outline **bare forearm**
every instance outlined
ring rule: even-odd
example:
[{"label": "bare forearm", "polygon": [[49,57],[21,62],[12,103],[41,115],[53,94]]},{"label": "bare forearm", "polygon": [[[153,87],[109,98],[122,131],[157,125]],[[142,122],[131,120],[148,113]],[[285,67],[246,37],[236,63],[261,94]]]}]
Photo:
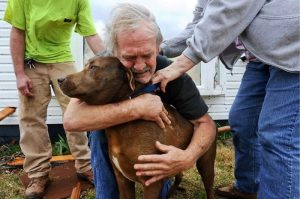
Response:
[{"label": "bare forearm", "polygon": [[186,72],[192,68],[194,65],[195,67],[195,63],[184,55],[182,53],[174,62],[174,63],[169,66],[170,70],[171,68],[176,70],[181,74],[185,73]]},{"label": "bare forearm", "polygon": [[103,42],[98,34],[94,34],[96,35],[93,35],[85,37],[86,40],[90,48],[93,52],[95,55],[98,52],[105,50],[105,46],[104,46]]},{"label": "bare forearm", "polygon": [[116,125],[137,119],[138,119],[138,115],[133,106],[132,100],[129,100],[118,103],[103,105],[88,105],[84,102],[81,102],[77,99],[71,99],[71,100],[64,115],[64,119],[63,123],[66,130],[71,131],[81,131],[101,129]]},{"label": "bare forearm", "polygon": [[24,73],[24,61],[25,43],[25,34],[23,30],[18,29],[14,27],[12,27],[11,31],[10,40],[10,44],[12,59],[14,66],[15,75],[17,76],[25,74]]},{"label": "bare forearm", "polygon": [[192,161],[190,162],[194,162],[205,153],[214,141],[215,140],[216,132],[216,128],[214,123],[210,116],[206,115],[201,120],[203,121],[197,121],[193,122],[195,126],[194,133],[191,142],[186,150],[187,154],[188,154],[187,157],[190,157]]}]

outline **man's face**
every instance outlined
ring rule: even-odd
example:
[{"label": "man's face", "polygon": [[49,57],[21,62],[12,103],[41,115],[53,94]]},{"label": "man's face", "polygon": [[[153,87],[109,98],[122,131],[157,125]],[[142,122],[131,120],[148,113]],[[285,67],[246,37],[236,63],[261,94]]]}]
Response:
[{"label": "man's face", "polygon": [[142,25],[139,29],[135,30],[128,30],[120,31],[117,35],[117,56],[124,66],[130,69],[134,73],[135,80],[141,83],[148,83],[151,79],[155,71],[156,65],[156,57],[159,51],[156,41],[156,37],[153,33],[149,32],[149,28],[144,25]]}]

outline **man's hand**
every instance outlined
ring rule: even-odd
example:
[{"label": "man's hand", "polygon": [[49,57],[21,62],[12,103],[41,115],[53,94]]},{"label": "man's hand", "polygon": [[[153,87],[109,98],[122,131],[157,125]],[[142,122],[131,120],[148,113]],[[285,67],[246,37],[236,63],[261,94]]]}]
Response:
[{"label": "man's hand", "polygon": [[33,87],[31,79],[26,75],[24,74],[20,75],[18,75],[17,78],[17,87],[21,94],[28,97],[32,97],[33,95]]},{"label": "man's hand", "polygon": [[161,82],[161,87],[160,85],[161,90],[165,93],[166,91],[165,89],[167,85],[167,83],[175,79],[181,75],[181,74],[178,70],[170,68],[171,67],[167,67],[160,70],[159,70],[153,75],[152,82],[154,84]]},{"label": "man's hand", "polygon": [[136,110],[139,114],[139,118],[142,119],[151,121],[155,121],[161,128],[165,128],[165,123],[167,124],[171,124],[171,122],[169,118],[168,117],[168,113],[163,104],[159,96],[151,94],[143,94],[132,100],[136,100]]},{"label": "man's hand", "polygon": [[169,82],[177,78],[182,75],[187,71],[192,68],[195,64],[188,58],[182,54],[170,65],[167,67],[157,71],[154,75],[152,79],[152,83],[155,84],[159,83],[160,81],[160,87],[163,92],[166,92],[166,87],[168,83]]},{"label": "man's hand", "polygon": [[142,155],[137,158],[141,163],[134,165],[134,169],[137,171],[136,174],[138,176],[150,176],[152,177],[143,183],[148,186],[155,182],[168,177],[173,176],[182,171],[192,167],[195,162],[190,156],[186,154],[186,151],[180,149],[173,146],[164,145],[157,141],[156,144],[157,149],[158,149],[165,154]]}]

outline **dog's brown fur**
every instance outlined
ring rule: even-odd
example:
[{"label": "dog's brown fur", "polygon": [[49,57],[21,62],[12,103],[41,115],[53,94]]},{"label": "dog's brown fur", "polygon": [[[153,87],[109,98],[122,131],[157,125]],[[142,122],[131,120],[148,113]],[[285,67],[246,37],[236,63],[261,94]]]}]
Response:
[{"label": "dog's brown fur", "polygon": [[[145,177],[136,176],[133,165],[138,162],[137,157],[142,154],[155,154],[160,153],[155,147],[155,141],[159,141],[164,144],[174,146],[183,149],[187,147],[190,142],[193,132],[193,126],[189,121],[185,119],[172,107],[166,105],[168,116],[171,121],[172,125],[166,125],[166,129],[161,129],[155,122],[140,120],[133,121],[111,127],[106,129],[106,134],[108,139],[109,153],[110,159],[114,168],[120,193],[120,198],[125,199],[131,199],[135,198],[135,190],[134,182],[141,182],[145,180]],[[65,78],[58,80],[62,91],[67,95],[81,100],[93,105],[118,102],[129,98],[133,91],[145,86],[135,82],[131,72],[125,68],[117,58],[109,57],[102,58],[100,57],[93,57],[81,72],[69,75]],[[216,152],[216,143],[214,143],[207,152],[198,160],[196,165],[198,170],[202,177],[208,198],[213,199],[214,195],[212,189],[214,177],[214,163]],[[154,199],[158,198],[163,185],[162,180],[150,186],[144,188],[144,198]]]}]

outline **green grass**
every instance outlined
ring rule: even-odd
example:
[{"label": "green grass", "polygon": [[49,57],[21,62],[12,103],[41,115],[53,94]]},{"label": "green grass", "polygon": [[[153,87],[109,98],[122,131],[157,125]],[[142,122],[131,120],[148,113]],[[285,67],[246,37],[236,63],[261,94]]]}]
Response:
[{"label": "green grass", "polygon": [[16,154],[21,153],[21,150],[19,145],[15,144],[12,144],[8,145],[2,145],[0,148],[0,154],[1,154],[0,156],[2,157],[7,156],[11,156]]},{"label": "green grass", "polygon": [[19,172],[15,173],[10,173],[6,172],[2,173],[0,169],[0,198],[3,199],[20,199],[25,197],[23,195],[24,189],[19,179]]},{"label": "green grass", "polygon": [[[234,178],[233,175],[234,162],[233,155],[233,148],[232,143],[230,138],[226,140],[218,140],[217,153],[215,168],[216,175],[215,180],[214,187],[218,187],[232,183]],[[11,170],[3,169],[2,170],[0,166],[0,199],[14,199],[23,198],[24,189],[19,179],[20,174],[21,175],[25,173],[21,170]],[[199,176],[195,168],[191,169],[186,171],[185,170],[183,180],[180,186],[184,189],[183,191],[179,190],[170,198],[175,199],[205,199],[205,191]],[[81,198],[86,199],[95,199],[95,193],[94,189],[92,189],[87,191],[83,192]],[[15,150],[16,146],[10,146],[8,151],[4,153],[7,155],[12,155],[11,153]],[[140,199],[142,194],[141,186],[137,186],[137,198]],[[4,154],[0,153],[0,158]]]},{"label": "green grass", "polygon": [[57,136],[59,137],[58,141],[55,142],[54,147],[53,145],[52,155],[65,155],[70,154],[70,150],[68,144],[66,140],[66,138],[65,138],[60,135]]}]

